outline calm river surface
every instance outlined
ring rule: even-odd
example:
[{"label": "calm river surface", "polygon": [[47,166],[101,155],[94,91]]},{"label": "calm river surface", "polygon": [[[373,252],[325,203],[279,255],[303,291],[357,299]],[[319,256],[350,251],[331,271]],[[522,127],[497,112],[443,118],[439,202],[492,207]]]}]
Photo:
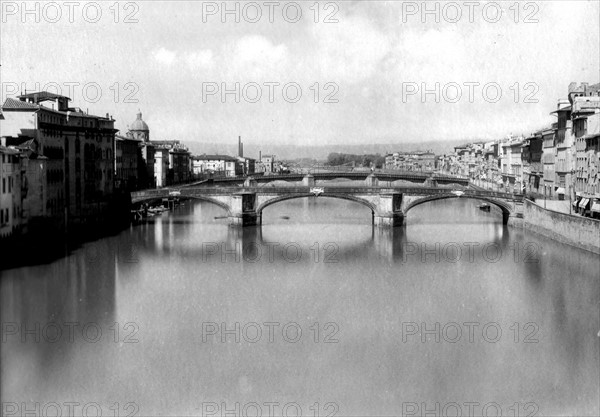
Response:
[{"label": "calm river surface", "polygon": [[389,232],[372,229],[370,210],[356,203],[324,198],[285,201],[265,209],[262,228],[230,229],[221,209],[208,203],[192,202],[114,236],[89,243],[51,264],[1,271],[0,296],[2,329],[0,394],[4,415],[37,415],[238,416],[325,415],[350,416],[433,415],[574,416],[599,415],[600,361],[600,257],[501,224],[500,212],[483,213],[472,200],[438,201],[419,206],[409,213],[406,227]]}]

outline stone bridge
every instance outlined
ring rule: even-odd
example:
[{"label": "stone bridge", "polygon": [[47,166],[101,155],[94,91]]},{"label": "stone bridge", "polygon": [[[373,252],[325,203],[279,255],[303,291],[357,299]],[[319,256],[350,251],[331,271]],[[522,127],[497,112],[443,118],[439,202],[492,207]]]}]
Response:
[{"label": "stone bridge", "polygon": [[[307,185],[317,184],[321,182],[339,179],[358,180],[358,181],[365,180],[368,185],[374,182],[391,182],[400,180],[419,184],[436,185],[456,184],[465,186],[469,186],[469,179],[464,177],[450,176],[433,173],[406,171],[387,170],[374,173],[356,171],[326,172],[307,174],[262,175],[253,177],[253,180],[261,184],[277,181],[294,182],[302,182]],[[246,178],[239,177],[217,177],[207,181],[216,185],[223,186],[227,184],[243,184]]]},{"label": "stone bridge", "polygon": [[405,218],[411,209],[421,204],[436,200],[460,198],[475,199],[497,207],[501,210],[504,224],[511,224],[516,219],[522,218],[523,197],[518,195],[476,190],[455,191],[434,187],[407,187],[389,188],[376,186],[368,187],[317,187],[307,186],[285,187],[268,187],[247,186],[243,187],[194,187],[141,191],[132,193],[133,203],[177,196],[181,198],[199,199],[213,203],[225,209],[230,225],[248,226],[261,224],[264,208],[285,200],[310,197],[317,198],[334,198],[352,201],[365,205],[372,211],[374,225],[384,227],[403,226]]}]

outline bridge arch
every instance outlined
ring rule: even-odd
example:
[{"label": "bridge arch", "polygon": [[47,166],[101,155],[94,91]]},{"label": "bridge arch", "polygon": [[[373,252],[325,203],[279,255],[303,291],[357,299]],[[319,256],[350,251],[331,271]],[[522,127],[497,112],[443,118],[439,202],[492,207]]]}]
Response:
[{"label": "bridge arch", "polygon": [[[256,209],[257,214],[261,216],[264,209],[270,206],[283,201],[294,199],[304,198],[311,197],[315,197],[314,193],[298,193],[300,194],[286,195],[273,197],[259,204]],[[329,194],[325,193],[320,195],[316,198],[332,198],[355,202],[363,205],[367,207],[374,213],[376,212],[376,206],[371,202],[365,199],[351,195],[335,194]]]},{"label": "bridge arch", "polygon": [[482,201],[493,205],[499,208],[502,212],[503,217],[503,221],[506,223],[513,211],[513,208],[507,203],[490,198],[479,196],[464,195],[458,196],[450,193],[448,194],[433,195],[419,198],[411,202],[405,207],[404,211],[404,215],[407,215],[408,212],[415,207],[432,201],[447,199],[472,199]]},{"label": "bridge arch", "polygon": [[231,216],[232,214],[231,207],[227,204],[217,199],[205,196],[194,195],[191,195],[187,196],[183,196],[181,197],[192,199],[208,202],[218,206],[225,210],[227,214],[227,216]]},{"label": "bridge arch", "polygon": [[[224,202],[217,199],[206,196],[191,194],[193,195],[182,195],[178,198],[188,200],[198,200],[208,202],[218,206],[225,210],[227,214],[227,216],[231,216],[232,211],[230,206]],[[142,198],[136,198],[133,202],[134,204],[138,204],[155,200],[160,200],[166,196],[147,196]]]}]

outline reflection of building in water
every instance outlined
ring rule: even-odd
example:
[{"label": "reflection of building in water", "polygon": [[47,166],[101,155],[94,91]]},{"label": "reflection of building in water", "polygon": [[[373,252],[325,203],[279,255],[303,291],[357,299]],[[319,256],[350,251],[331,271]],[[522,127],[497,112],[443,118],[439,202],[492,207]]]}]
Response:
[{"label": "reflection of building in water", "polygon": [[[3,278],[0,305],[3,322],[18,323],[18,334],[9,336],[2,345],[2,354],[13,359],[3,363],[3,372],[23,375],[22,369],[28,369],[28,375],[12,382],[24,385],[20,391],[13,385],[13,392],[28,392],[27,388],[39,381],[49,381],[64,374],[76,355],[88,356],[89,361],[105,360],[102,355],[110,344],[112,336],[110,329],[115,321],[116,287],[115,278],[116,256],[114,247],[109,239],[103,239],[80,248],[67,257],[56,261],[49,265],[15,269]],[[41,292],[40,277],[44,278]],[[12,398],[16,401],[28,399]]]}]

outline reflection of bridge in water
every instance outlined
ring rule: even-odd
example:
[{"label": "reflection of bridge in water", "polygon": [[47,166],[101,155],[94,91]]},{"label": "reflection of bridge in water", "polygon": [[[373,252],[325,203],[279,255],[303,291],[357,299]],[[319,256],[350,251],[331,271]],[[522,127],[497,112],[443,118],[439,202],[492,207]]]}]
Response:
[{"label": "reflection of bridge in water", "polygon": [[[277,255],[277,259],[295,263],[300,262],[310,265],[316,262],[330,263],[347,262],[364,262],[374,255],[378,261],[386,261],[391,263],[420,262],[424,263],[428,260],[447,263],[454,263],[463,260],[472,263],[482,261],[493,261],[504,253],[510,253],[508,226],[495,223],[488,241],[474,242],[440,242],[408,241],[406,228],[373,228],[370,234],[359,240],[337,238],[330,242],[326,240],[319,242],[317,247],[311,241],[302,243],[263,238],[263,227],[229,228],[226,241],[215,243],[202,243],[201,253],[203,261],[214,259],[224,261],[228,259],[240,262],[273,262],[273,257]],[[316,249],[321,251],[319,255],[314,254]]]},{"label": "reflection of bridge in water", "polygon": [[314,186],[314,179],[307,175],[302,182],[307,185],[288,187],[259,187],[255,181],[247,180],[243,187],[188,187],[141,191],[132,193],[132,203],[140,203],[144,201],[166,198],[175,194],[181,198],[197,199],[213,203],[225,209],[230,225],[248,226],[261,224],[263,210],[273,204],[292,199],[312,197],[317,198],[334,198],[352,201],[365,205],[372,211],[373,225],[387,227],[400,226],[404,224],[404,219],[411,209],[426,202],[445,199],[463,198],[480,200],[501,209],[504,224],[510,224],[511,219],[522,218],[523,196],[479,190],[454,191],[449,189],[428,186],[402,187],[379,187],[376,180],[366,178],[373,185],[361,187],[344,187]]}]

